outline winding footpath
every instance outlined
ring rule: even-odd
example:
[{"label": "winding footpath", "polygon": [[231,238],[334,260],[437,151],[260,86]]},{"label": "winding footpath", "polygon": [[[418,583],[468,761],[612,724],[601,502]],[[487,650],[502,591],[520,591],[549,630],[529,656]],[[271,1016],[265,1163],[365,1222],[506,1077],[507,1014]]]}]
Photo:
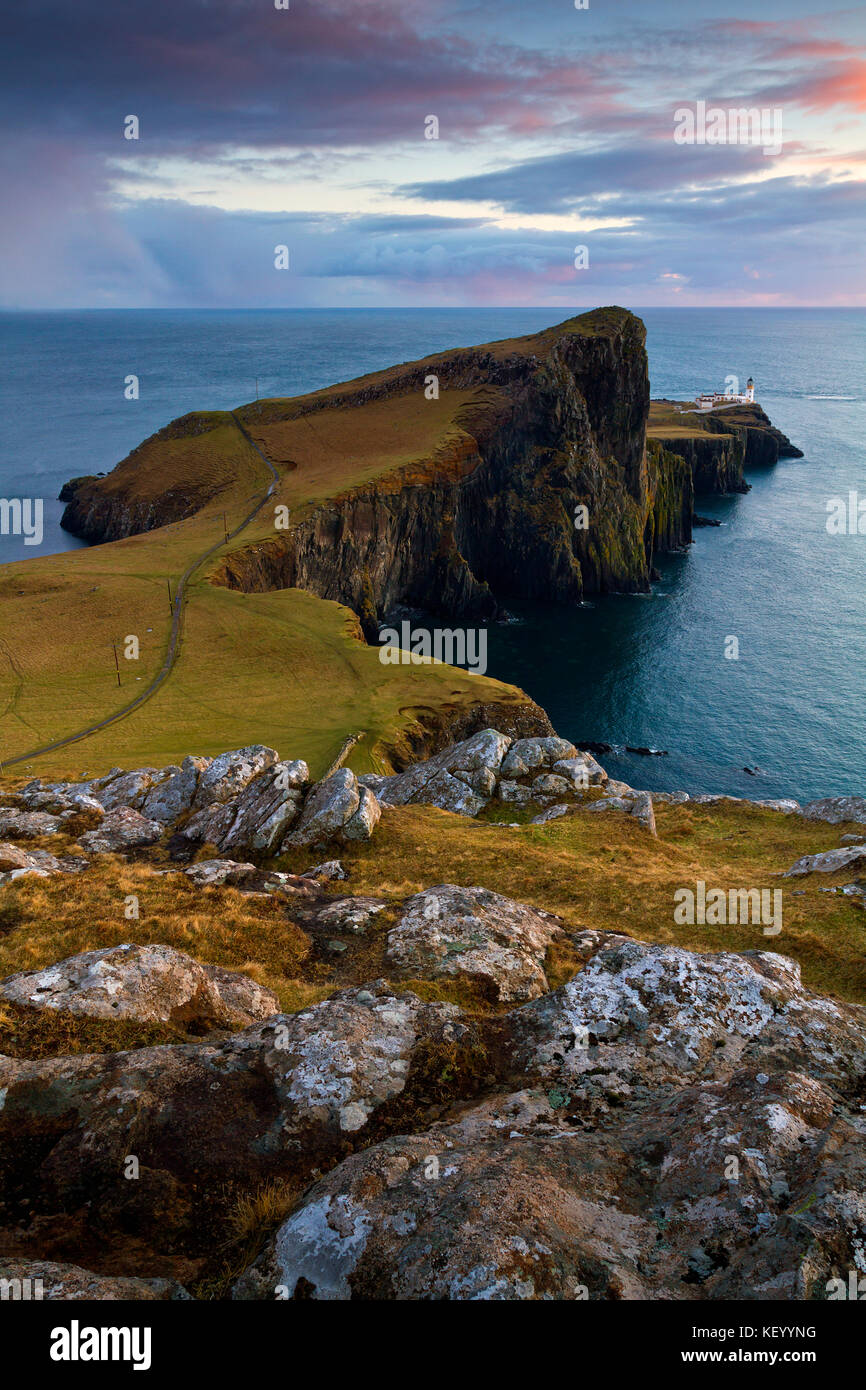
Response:
[{"label": "winding footpath", "polygon": [[[191,562],[178,582],[173,604],[170,636],[164,663],[150,685],[132,701],[114,713],[88,726],[77,732],[0,762],[0,773],[13,766],[79,741],[114,724],[139,708],[161,687],[171,673],[179,654],[184,602],[189,582],[205,562],[227,543],[224,536]],[[260,457],[272,476],[269,486],[246,517],[226,538],[231,542],[248,526],[271,497],[279,481],[279,475],[270,461],[252,438],[235,413],[230,412],[239,432]]]}]

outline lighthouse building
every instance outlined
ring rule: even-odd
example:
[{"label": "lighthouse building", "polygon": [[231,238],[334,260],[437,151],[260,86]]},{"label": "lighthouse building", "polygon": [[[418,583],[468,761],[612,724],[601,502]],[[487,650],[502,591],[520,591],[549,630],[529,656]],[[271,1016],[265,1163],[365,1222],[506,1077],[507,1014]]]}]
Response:
[{"label": "lighthouse building", "polygon": [[754,403],[754,380],[749,376],[745,393],[707,393],[696,396],[696,405],[699,410],[709,410],[721,406]]}]

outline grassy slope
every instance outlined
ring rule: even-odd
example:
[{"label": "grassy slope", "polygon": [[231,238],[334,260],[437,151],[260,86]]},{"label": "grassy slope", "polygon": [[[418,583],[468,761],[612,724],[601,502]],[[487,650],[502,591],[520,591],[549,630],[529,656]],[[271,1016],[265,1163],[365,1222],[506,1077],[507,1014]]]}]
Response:
[{"label": "grassy slope", "polygon": [[[771,950],[799,959],[805,982],[816,991],[866,1003],[865,917],[849,898],[820,891],[850,879],[850,872],[791,881],[777,877],[800,855],[835,847],[847,827],[816,824],[744,804],[723,803],[713,806],[660,806],[657,810],[659,840],[654,840],[623,815],[578,813],[543,826],[514,828],[468,820],[433,808],[409,807],[386,811],[372,841],[340,853],[351,875],[349,883],[331,885],[335,893],[374,894],[395,901],[436,883],[479,884],[558,913],[570,924],[623,931],[633,936],[699,950]],[[285,1009],[301,1008],[340,987],[390,974],[383,947],[390,914],[384,913],[366,936],[343,936],[348,950],[339,955],[312,952],[308,936],[293,920],[292,903],[246,896],[234,889],[195,890],[181,874],[156,875],[153,868],[170,866],[161,850],[132,865],[105,856],[77,878],[26,879],[4,890],[0,926],[0,978],[20,969],[37,969],[77,952],[130,941],[171,943],[204,961],[244,970],[276,990]],[[701,879],[710,887],[782,887],[783,932],[768,939],[756,925],[678,927],[673,920],[674,892]],[[110,1049],[157,1040],[134,1029],[39,1016],[37,1021],[9,1008],[0,1017],[0,1051]],[[424,996],[447,998],[486,1012],[491,1007],[469,984],[453,981],[411,984]],[[558,950],[549,963],[551,983],[558,983],[575,969],[567,950]],[[140,896],[140,920],[127,921],[122,908],[129,892]],[[299,870],[310,863],[309,852],[297,851],[279,861],[283,867]]]},{"label": "grassy slope", "polygon": [[[248,596],[210,584],[209,576],[227,549],[223,547],[194,579],[187,603],[181,654],[171,679],[138,712],[79,744],[43,756],[21,770],[61,776],[100,771],[115,763],[133,765],[174,762],[190,751],[210,753],[251,742],[270,742],[286,755],[307,757],[314,774],[322,771],[350,732],[369,731],[351,759],[358,770],[372,766],[372,744],[407,722],[403,711],[485,699],[518,698],[512,688],[443,667],[392,667],[386,684],[376,653],[359,642],[348,611],[296,590]],[[13,756],[106,716],[139,693],[162,666],[171,624],[166,579],[174,585],[188,563],[222,533],[224,512],[231,531],[269,481],[264,465],[234,424],[221,415],[212,430],[189,441],[150,441],[137,450],[135,471],[162,488],[181,471],[198,487],[218,488],[200,514],[184,521],[123,541],[0,568],[4,624],[0,653],[0,758]],[[472,393],[448,392],[435,402],[398,399],[279,426],[271,453],[282,478],[272,504],[286,502],[295,518],[324,497],[415,464],[429,471],[432,457],[469,438],[454,418],[464,412]],[[130,633],[140,636],[139,662],[121,661],[122,689],[118,691],[111,646]],[[228,549],[274,534],[271,503]]]}]

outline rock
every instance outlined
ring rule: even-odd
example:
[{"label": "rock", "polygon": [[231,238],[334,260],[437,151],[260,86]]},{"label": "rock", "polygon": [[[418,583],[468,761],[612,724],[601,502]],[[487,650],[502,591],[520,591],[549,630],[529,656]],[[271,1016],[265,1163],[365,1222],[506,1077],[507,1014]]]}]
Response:
[{"label": "rock", "polygon": [[63,828],[61,817],[45,812],[35,811],[22,811],[12,808],[0,807],[0,837],[11,836],[18,838],[37,838],[54,834]]},{"label": "rock", "polygon": [[657,831],[652,799],[648,792],[641,792],[636,794],[630,810],[631,816],[638,820],[651,835],[657,836]]},{"label": "rock", "polygon": [[559,818],[576,808],[567,804],[556,804],[532,818],[530,823],[534,825],[541,825],[545,824],[551,820]]},{"label": "rock", "polygon": [[531,798],[541,804],[551,801],[562,800],[563,796],[568,796],[573,790],[573,783],[564,777],[552,774],[542,774],[535,778],[532,783],[530,789]]},{"label": "rock", "polygon": [[328,778],[316,784],[308,795],[296,827],[285,839],[283,848],[324,844],[335,839],[346,840],[368,838],[378,819],[378,803],[373,793],[366,787],[360,788],[354,773],[346,768],[340,768]]},{"label": "rock", "polygon": [[206,757],[186,756],[177,771],[162,781],[146,794],[140,809],[145,816],[162,824],[171,824],[190,810],[197,791],[199,776],[211,765],[211,759]]},{"label": "rock", "polygon": [[176,1281],[163,1278],[146,1278],[95,1274],[78,1266],[47,1261],[25,1261],[0,1258],[0,1281],[7,1281],[13,1288],[12,1298],[16,1284],[27,1290],[31,1301],[178,1301],[191,1300],[188,1292]]},{"label": "rock", "polygon": [[501,801],[508,804],[525,805],[533,798],[530,788],[512,780],[504,779],[499,782],[497,789],[497,795]]},{"label": "rock", "polygon": [[130,807],[120,807],[105,814],[100,826],[81,835],[77,842],[85,851],[97,853],[109,853],[147,846],[156,843],[161,837],[164,827],[157,822],[148,819]]},{"label": "rock", "polygon": [[301,761],[283,762],[278,761],[254,778],[235,796],[227,802],[214,801],[193,816],[184,828],[184,835],[215,844],[221,852],[257,852],[270,855],[277,853],[290,826],[296,821],[301,809],[302,789],[309,779],[307,763]]},{"label": "rock", "polygon": [[206,887],[221,886],[227,883],[232,885],[241,883],[247,880],[258,872],[255,865],[226,859],[211,859],[198,862],[183,871],[188,878],[198,887]]},{"label": "rock", "polygon": [[788,1067],[816,1073],[823,1081],[848,1090],[861,1084],[855,1079],[866,1075],[866,1055],[858,1058],[858,1037],[866,1036],[866,1009],[816,998],[803,988],[797,962],[768,951],[703,954],[621,938],[595,952],[580,973],[558,989],[509,1015],[515,1038],[525,1029],[525,1043],[518,1045],[515,1065],[520,1075],[535,1075],[567,1089],[605,1072],[631,1085],[656,1085],[680,1076],[699,1075],[707,1065],[716,1079],[726,1079],[743,1065],[774,1072]]},{"label": "rock", "polygon": [[681,804],[687,802],[690,798],[688,793],[683,791],[675,792],[650,792],[653,803],[670,804]]},{"label": "rock", "polygon": [[595,813],[611,810],[616,810],[631,815],[633,801],[620,796],[606,796],[587,803],[586,810]]},{"label": "rock", "polygon": [[608,782],[607,773],[589,753],[579,753],[576,757],[558,760],[553,766],[553,772],[569,781],[576,792],[583,792],[590,786],[599,786]]},{"label": "rock", "polygon": [[507,755],[502,761],[501,775],[507,778],[526,776],[542,768],[552,768],[558,761],[574,759],[580,756],[574,745],[567,740],[554,737],[519,739],[512,743]]},{"label": "rock", "polygon": [[277,751],[264,745],[252,745],[220,754],[199,775],[197,789],[193,804],[196,810],[214,802],[221,803],[229,802],[241,792],[254,778],[280,760]]},{"label": "rock", "polygon": [[214,1027],[244,1026],[274,1014],[279,1006],[276,997],[246,976],[201,963],[167,945],[124,945],[75,955],[41,971],[21,972],[0,982],[0,999],[23,1006],[94,1018],[131,1019],[145,1023],[168,1023],[181,1026]]},{"label": "rock", "polygon": [[802,876],[813,872],[830,873],[866,861],[866,845],[837,849],[801,857],[785,872],[784,877]]},{"label": "rock", "polygon": [[605,792],[608,797],[623,799],[629,799],[639,794],[630,785],[622,781],[609,778],[605,785]]},{"label": "rock", "polygon": [[467,888],[446,884],[429,889],[406,900],[396,925],[388,932],[387,958],[402,972],[412,978],[431,979],[452,975],[463,975],[485,982],[495,999],[503,1002],[532,999],[549,989],[544,970],[545,953],[552,940],[563,933],[561,923],[550,915],[482,888]]},{"label": "rock", "polygon": [[63,866],[60,860],[46,851],[35,850],[28,852],[21,849],[9,842],[0,842],[0,872],[5,873],[18,870],[37,870],[49,874],[55,874],[63,871]]},{"label": "rock", "polygon": [[866,798],[855,796],[839,796],[813,800],[802,807],[800,813],[805,819],[822,821],[835,824],[848,821],[866,823]]},{"label": "rock", "polygon": [[387,902],[369,897],[343,898],[330,903],[316,913],[315,924],[331,931],[341,931],[356,934],[363,934],[375,917],[387,907]]},{"label": "rock", "polygon": [[756,800],[751,803],[765,808],[778,811],[787,814],[799,813],[801,810],[800,803],[793,799],[787,798],[775,799]]},{"label": "rock", "polygon": [[367,773],[360,778],[361,783],[391,805],[426,804],[471,817],[477,815],[493,793],[504,756],[511,742],[510,738],[493,729],[485,729],[470,738],[449,747],[424,762],[413,765],[401,773],[387,777]]},{"label": "rock", "polygon": [[[364,1139],[371,1118],[385,1106],[395,1104],[410,1082],[413,1057],[428,1047],[456,1048],[467,1031],[454,1005],[424,1003],[411,993],[395,993],[381,980],[360,989],[345,990],[298,1014],[276,1015],[220,1042],[157,1046],[118,1054],[76,1055],[32,1061],[0,1057],[0,1162],[7,1202],[27,1201],[49,1212],[78,1212],[84,1192],[101,1231],[114,1230],[122,1249],[138,1235],[156,1244],[167,1237],[200,1242],[198,1194],[241,1180],[251,1188],[270,1178],[306,1177],[318,1165],[328,1166]],[[128,1182],[123,1174],[129,1152],[143,1155],[139,1182]]]},{"label": "rock", "polygon": [[866,846],[863,833],[846,833],[839,838],[842,845],[849,845],[854,844]]},{"label": "rock", "polygon": [[322,881],[345,880],[348,876],[339,860],[330,860],[305,870],[301,877]]},{"label": "rock", "polygon": [[124,808],[131,808],[139,811],[152,789],[168,782],[182,770],[172,766],[163,769],[149,768],[140,769],[112,778],[99,786],[96,798],[106,812]]},{"label": "rock", "polygon": [[342,831],[342,837],[348,841],[365,841],[370,839],[373,831],[381,816],[380,804],[376,796],[367,787],[361,786],[359,790],[359,805],[353,816],[344,824]]}]

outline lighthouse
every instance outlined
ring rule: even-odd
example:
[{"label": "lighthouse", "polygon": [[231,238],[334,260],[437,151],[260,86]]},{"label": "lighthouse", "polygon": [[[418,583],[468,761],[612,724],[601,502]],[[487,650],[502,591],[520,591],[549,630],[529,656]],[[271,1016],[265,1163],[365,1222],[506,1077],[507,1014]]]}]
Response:
[{"label": "lighthouse", "polygon": [[750,377],[747,382],[746,391],[746,399],[749,403],[754,402],[754,383],[752,378]]}]

